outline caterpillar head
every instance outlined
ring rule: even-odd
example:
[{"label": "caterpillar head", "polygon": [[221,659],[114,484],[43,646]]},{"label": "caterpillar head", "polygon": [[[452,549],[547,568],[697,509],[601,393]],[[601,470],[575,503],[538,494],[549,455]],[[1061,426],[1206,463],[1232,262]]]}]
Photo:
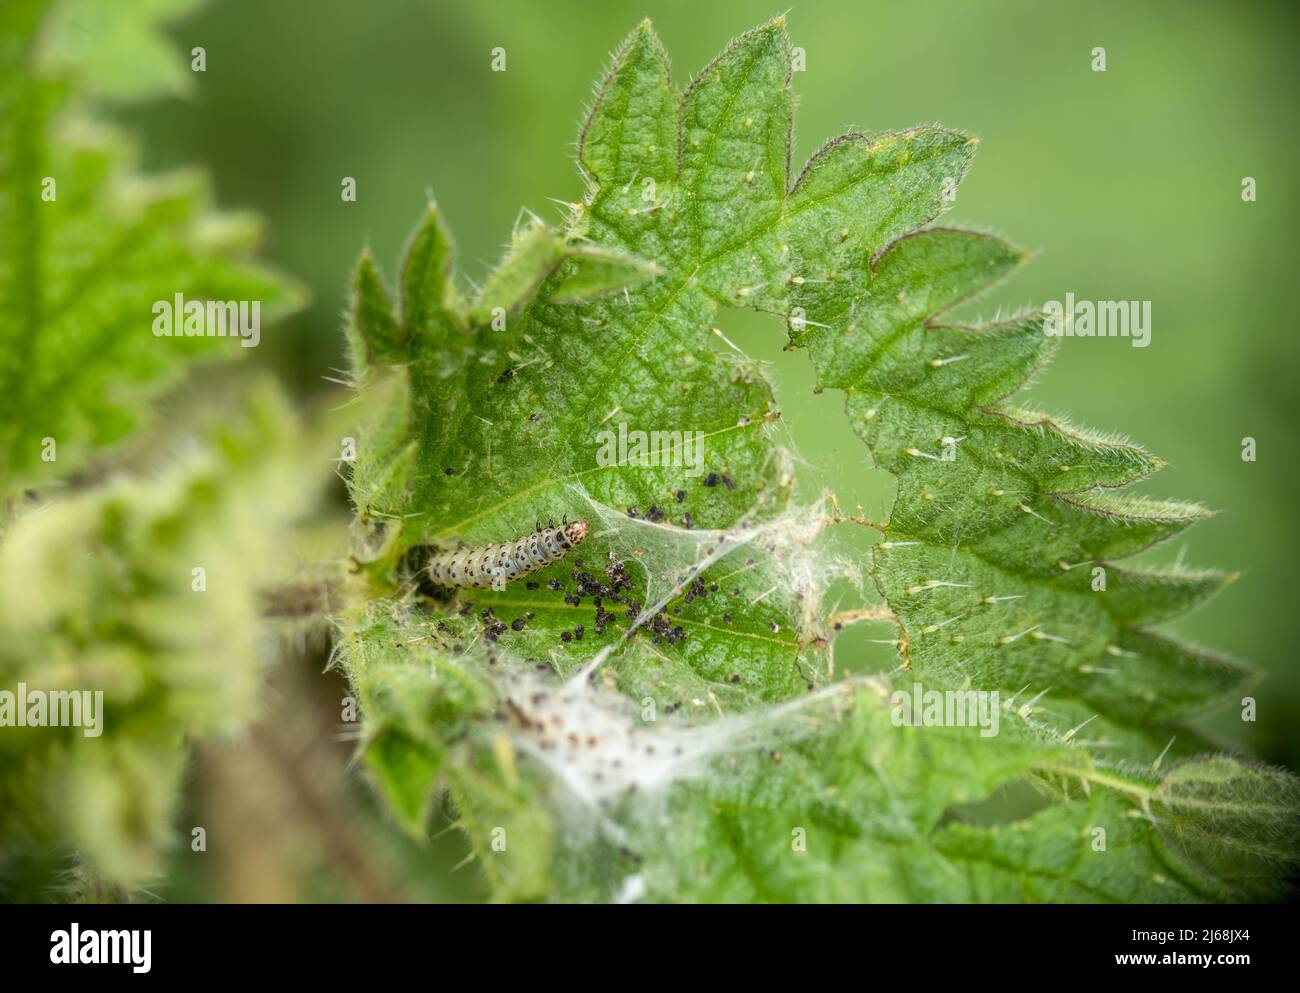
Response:
[{"label": "caterpillar head", "polygon": [[583,520],[569,522],[563,525],[563,532],[571,545],[576,545],[582,541],[587,535],[589,531],[589,525],[587,521]]}]

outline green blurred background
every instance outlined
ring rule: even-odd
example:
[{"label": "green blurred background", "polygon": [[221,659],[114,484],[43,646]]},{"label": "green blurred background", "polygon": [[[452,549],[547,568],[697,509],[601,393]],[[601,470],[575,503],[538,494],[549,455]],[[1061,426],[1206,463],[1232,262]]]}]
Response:
[{"label": "green blurred background", "polygon": [[[983,144],[948,221],[993,229],[1041,253],[1026,271],[979,306],[982,311],[1064,298],[1152,300],[1152,345],[1140,350],[1124,339],[1071,339],[1025,401],[1101,429],[1122,430],[1171,462],[1143,491],[1205,501],[1222,515],[1148,557],[1240,569],[1241,580],[1174,630],[1270,671],[1258,691],[1259,721],[1245,727],[1232,712],[1211,726],[1228,741],[1250,745],[1261,757],[1300,769],[1300,669],[1293,652],[1298,458],[1296,382],[1300,352],[1292,343],[1297,206],[1297,5],[1291,2],[892,3],[842,0],[788,7],[793,43],[806,51],[806,71],[796,74],[795,168],[825,140],[845,130],[879,130],[932,121],[976,132]],[[652,16],[682,85],[734,35],[781,10],[745,0],[454,3],[424,0],[278,2],[223,0],[169,27],[179,54],[203,45],[208,61],[189,98],[158,101],[119,113],[143,137],[146,166],[204,163],[212,172],[221,206],[254,208],[267,219],[267,255],[311,288],[310,308],[265,336],[255,361],[271,364],[304,398],[335,389],[325,378],[343,365],[339,326],[346,278],[360,248],[368,243],[391,275],[402,243],[432,192],[455,230],[463,272],[480,278],[496,258],[522,206],[558,221],[551,197],[572,201],[583,192],[572,161],[577,124],[609,53],[643,16]],[[721,322],[730,337],[770,363],[790,437],[805,458],[809,492],[828,484],[845,507],[883,516],[892,493],[841,416],[839,394],[813,395],[805,356],[781,351],[785,329],[774,319],[736,312]],[[427,898],[471,898],[478,892],[470,869],[424,892]],[[461,844],[454,839],[424,858],[445,869]],[[1240,183],[1248,175],[1258,183],[1258,202],[1243,203]],[[340,181],[356,178],[358,202],[341,202]],[[508,71],[491,72],[493,48],[506,49]],[[1257,439],[1258,461],[1241,461],[1245,436]],[[1091,70],[1093,47],[1106,48],[1107,71]]]}]

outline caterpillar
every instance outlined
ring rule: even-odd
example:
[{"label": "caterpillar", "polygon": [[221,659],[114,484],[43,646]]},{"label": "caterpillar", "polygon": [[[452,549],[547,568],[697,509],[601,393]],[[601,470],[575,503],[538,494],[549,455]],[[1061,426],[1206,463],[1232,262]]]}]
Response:
[{"label": "caterpillar", "polygon": [[587,536],[589,529],[588,521],[580,520],[542,528],[539,522],[535,532],[510,541],[437,553],[428,560],[426,567],[429,576],[437,585],[453,588],[491,588],[498,591],[505,590],[506,583],[536,571],[560,559]]}]

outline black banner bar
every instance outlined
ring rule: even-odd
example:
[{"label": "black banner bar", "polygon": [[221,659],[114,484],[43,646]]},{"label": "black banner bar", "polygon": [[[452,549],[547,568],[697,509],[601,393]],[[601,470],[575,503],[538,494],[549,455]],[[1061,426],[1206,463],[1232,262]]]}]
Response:
[{"label": "black banner bar", "polygon": [[793,964],[803,952],[814,956],[831,949],[860,955],[864,981],[874,963],[909,973],[917,980],[974,978],[1031,970],[1074,978],[1105,974],[1163,975],[1181,982],[1194,973],[1229,982],[1246,970],[1287,968],[1296,960],[1292,908],[1272,906],[986,906],[869,906],[741,907],[707,906],[208,906],[152,904],[120,906],[0,906],[0,950],[5,978],[150,980],[267,978],[374,981],[377,967],[436,968],[444,977],[488,963],[493,974],[515,970],[538,978],[564,964],[581,971],[613,954],[630,973],[659,974],[670,958],[673,971],[692,961],[731,980],[771,969],[774,954]]}]

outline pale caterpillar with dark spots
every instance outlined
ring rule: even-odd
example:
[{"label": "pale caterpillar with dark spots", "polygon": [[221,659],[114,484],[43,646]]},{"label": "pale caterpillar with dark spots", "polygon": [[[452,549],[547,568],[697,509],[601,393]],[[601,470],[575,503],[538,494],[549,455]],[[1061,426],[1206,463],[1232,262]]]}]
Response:
[{"label": "pale caterpillar with dark spots", "polygon": [[587,536],[590,527],[585,519],[556,526],[538,527],[535,532],[510,541],[437,553],[428,560],[426,567],[429,576],[436,585],[452,588],[488,588],[502,592],[508,582],[539,570],[563,557]]}]

